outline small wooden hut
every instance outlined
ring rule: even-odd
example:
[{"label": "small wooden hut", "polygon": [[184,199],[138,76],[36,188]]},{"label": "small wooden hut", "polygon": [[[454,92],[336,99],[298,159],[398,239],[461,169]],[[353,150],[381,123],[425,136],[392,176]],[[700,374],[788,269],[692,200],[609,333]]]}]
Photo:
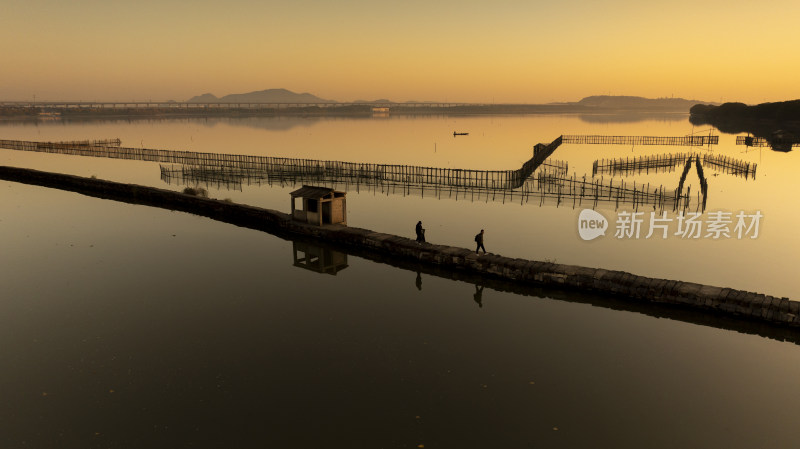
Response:
[{"label": "small wooden hut", "polygon": [[304,222],[320,226],[324,224],[339,224],[346,225],[346,193],[324,187],[308,186],[304,185],[303,187],[290,193],[292,205],[292,218],[297,221]]}]

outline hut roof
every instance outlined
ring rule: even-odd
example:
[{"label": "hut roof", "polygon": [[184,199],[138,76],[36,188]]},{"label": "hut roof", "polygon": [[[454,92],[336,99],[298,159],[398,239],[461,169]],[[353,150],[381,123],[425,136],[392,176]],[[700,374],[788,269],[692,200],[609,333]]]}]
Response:
[{"label": "hut roof", "polygon": [[291,197],[298,197],[318,199],[329,195],[335,192],[333,189],[324,187],[308,186],[304,185],[303,187],[290,193]]}]

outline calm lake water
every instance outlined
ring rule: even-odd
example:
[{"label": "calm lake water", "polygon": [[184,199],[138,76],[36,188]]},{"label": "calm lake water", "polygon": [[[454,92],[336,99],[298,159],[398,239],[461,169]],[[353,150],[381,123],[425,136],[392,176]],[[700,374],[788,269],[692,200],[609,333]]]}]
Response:
[{"label": "calm lake water", "polygon": [[[792,448],[798,440],[800,355],[799,346],[728,325],[703,325],[686,313],[558,292],[519,295],[486,285],[452,280],[348,256],[334,277],[295,266],[294,242],[186,214],[90,198],[71,193],[1,181],[0,205],[0,341],[5,349],[0,356],[0,442],[3,447],[209,447],[321,447],[674,448],[679,447]],[[798,189],[799,154],[736,146],[732,135],[720,135],[720,145],[709,148],[562,145],[551,158],[568,163],[570,174],[591,177],[594,160],[689,152],[727,156],[759,166],[754,180],[704,168],[709,187],[707,211],[762,213],[758,238],[680,238],[673,221],[668,238],[615,238],[614,220],[633,206],[600,204],[595,208],[612,222],[606,236],[587,242],[578,236],[577,217],[586,204],[482,201],[348,191],[348,224],[412,237],[414,223],[423,220],[429,241],[471,248],[473,235],[483,227],[488,251],[515,257],[624,270],[638,274],[731,287],[800,299],[796,276],[799,246],[795,228],[800,216],[791,195]],[[613,117],[544,116],[335,119],[299,118],[198,119],[79,122],[0,123],[1,139],[46,140],[122,139],[122,146],[472,169],[514,170],[531,157],[532,145],[566,134],[679,136],[710,131],[693,128],[686,116]],[[164,184],[157,163],[0,150],[0,163],[180,190],[185,186]],[[210,196],[287,211],[293,186],[244,186],[239,189],[209,188]],[[624,179],[674,189],[683,168]],[[698,192],[700,183],[693,169],[685,184]],[[471,133],[454,139],[453,131]]]}]

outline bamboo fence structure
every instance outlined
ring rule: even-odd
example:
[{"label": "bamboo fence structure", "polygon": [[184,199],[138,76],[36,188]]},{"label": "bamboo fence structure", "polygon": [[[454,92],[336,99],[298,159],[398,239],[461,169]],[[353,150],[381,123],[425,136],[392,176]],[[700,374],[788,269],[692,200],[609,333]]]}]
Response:
[{"label": "bamboo fence structure", "polygon": [[631,174],[672,172],[679,166],[686,163],[690,159],[695,160],[712,169],[737,176],[741,176],[746,179],[755,178],[757,165],[721,155],[708,154],[683,153],[652,156],[647,156],[619,159],[604,159],[593,161],[593,176],[600,174],[605,174],[626,176]]},{"label": "bamboo fence structure", "polygon": [[27,151],[134,160],[179,164],[200,170],[204,167],[210,167],[222,171],[245,173],[267,173],[290,177],[318,179],[322,182],[347,179],[353,182],[363,179],[374,179],[407,184],[421,184],[500,189],[512,189],[520,187],[536,168],[561,145],[560,136],[548,145],[540,144],[535,147],[533,157],[516,170],[495,171],[380,164],[258,156],[135,148],[129,148],[112,145],[90,143],[32,142],[28,141],[0,140],[0,148]]},{"label": "bamboo fence structure", "polygon": [[689,208],[690,204],[689,191],[683,192],[683,182],[687,168],[677,189],[673,190],[658,186],[600,179],[589,179],[575,175],[567,176],[567,163],[558,161],[546,161],[566,139],[559,137],[549,144],[538,144],[534,147],[533,156],[517,170],[491,171],[301,159],[121,147],[118,141],[40,142],[0,140],[0,148],[28,151],[160,162],[161,178],[168,183],[201,184],[240,188],[244,185],[276,185],[287,186],[312,183],[340,189],[387,194],[417,195],[477,201],[498,201],[524,204],[530,202],[580,205],[587,203],[595,206],[600,203],[659,209]]},{"label": "bamboo fence structure", "polygon": [[679,165],[684,164],[689,157],[695,156],[689,153],[681,153],[679,154],[668,154],[652,156],[644,156],[631,158],[609,159],[604,159],[593,161],[593,176],[600,174],[620,175],[639,174],[643,173],[648,174],[653,173],[674,172]]},{"label": "bamboo fence structure", "polygon": [[769,139],[761,137],[747,136],[736,136],[736,145],[744,145],[750,147],[771,147],[777,145],[791,146],[800,145],[800,139],[792,138],[773,138]]},{"label": "bamboo fence structure", "polygon": [[563,144],[591,144],[614,145],[652,145],[675,146],[694,146],[715,145],[719,143],[719,136],[707,135],[709,136],[696,135],[671,137],[657,136],[617,136],[595,135],[562,135]]},{"label": "bamboo fence structure", "polygon": [[702,160],[703,165],[717,171],[727,174],[744,177],[746,179],[750,178],[755,179],[756,174],[757,164],[742,161],[720,155],[704,154]]}]

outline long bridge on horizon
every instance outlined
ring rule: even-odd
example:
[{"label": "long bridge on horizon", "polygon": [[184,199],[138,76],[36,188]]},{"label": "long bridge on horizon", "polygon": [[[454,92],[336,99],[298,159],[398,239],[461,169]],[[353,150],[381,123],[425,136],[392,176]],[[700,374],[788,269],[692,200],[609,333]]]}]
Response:
[{"label": "long bridge on horizon", "polygon": [[0,101],[0,107],[32,108],[70,110],[98,110],[163,109],[195,111],[200,110],[233,110],[244,109],[248,110],[306,108],[327,108],[336,109],[358,107],[389,108],[395,107],[412,108],[447,108],[471,106],[489,106],[489,103],[440,102],[393,102],[389,101],[361,102],[188,102],[166,101],[84,101]]}]

